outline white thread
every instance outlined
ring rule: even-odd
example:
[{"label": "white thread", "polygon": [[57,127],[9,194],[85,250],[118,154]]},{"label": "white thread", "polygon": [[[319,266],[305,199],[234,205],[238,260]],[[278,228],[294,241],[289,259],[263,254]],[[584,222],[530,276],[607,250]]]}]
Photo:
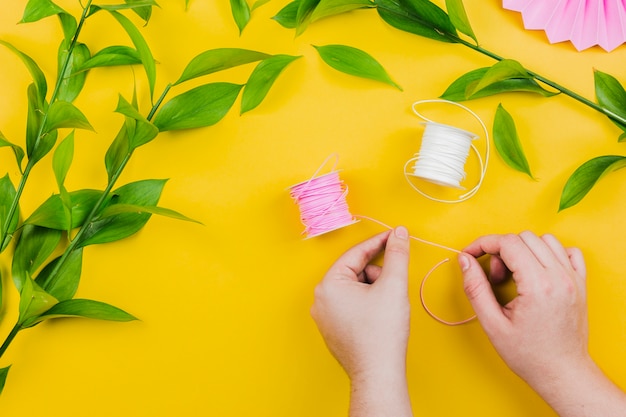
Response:
[{"label": "white thread", "polygon": [[[467,107],[455,102],[441,99],[415,101],[412,106],[413,112],[424,121],[425,128],[422,140],[422,145],[418,153],[406,162],[404,168],[404,174],[407,181],[418,193],[431,200],[444,203],[455,203],[464,201],[474,196],[481,186],[485,176],[490,153],[488,130],[480,117]],[[484,162],[480,153],[473,143],[479,136],[467,131],[433,121],[424,116],[416,110],[415,106],[424,103],[442,103],[454,105],[461,108],[471,114],[480,124],[485,134],[485,157]],[[467,177],[464,168],[471,148],[476,155],[480,165],[480,178],[475,186],[455,200],[449,200],[437,198],[421,190],[410,180],[409,176],[414,176],[439,185],[460,189],[464,189],[460,183]],[[407,172],[408,166],[415,161],[412,172]]]}]

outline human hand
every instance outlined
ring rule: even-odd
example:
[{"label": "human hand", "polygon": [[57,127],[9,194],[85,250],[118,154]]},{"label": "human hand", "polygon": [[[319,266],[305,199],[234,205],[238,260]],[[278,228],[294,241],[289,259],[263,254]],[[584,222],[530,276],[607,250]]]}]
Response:
[{"label": "human hand", "polygon": [[[497,351],[510,368],[533,387],[540,390],[552,380],[558,379],[590,361],[587,348],[588,334],[585,281],[586,275],[585,265],[581,252],[575,248],[566,248],[552,235],[537,236],[530,232],[523,232],[518,235],[487,235],[476,240],[459,255],[459,262],[463,270],[465,291],[483,328]],[[505,306],[501,306],[496,299],[489,282],[498,283],[507,278],[510,272],[517,287],[517,296]],[[475,258],[486,254],[491,255],[489,280]]]},{"label": "human hand", "polygon": [[[330,351],[342,366],[351,380],[352,389],[350,416],[412,416],[406,383],[406,354],[409,334],[410,310],[408,292],[409,239],[407,228],[399,227],[393,231],[381,233],[351,248],[333,264],[315,290],[315,299],[311,313]],[[383,267],[369,263],[384,249]]]}]

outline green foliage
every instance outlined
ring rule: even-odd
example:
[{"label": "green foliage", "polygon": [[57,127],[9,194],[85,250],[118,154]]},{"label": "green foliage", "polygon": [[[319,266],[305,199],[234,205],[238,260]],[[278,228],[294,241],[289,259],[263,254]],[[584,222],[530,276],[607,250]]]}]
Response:
[{"label": "green foliage", "polygon": [[0,394],[3,391],[10,367],[9,365],[8,367],[2,368],[0,368]]},{"label": "green foliage", "polygon": [[[595,90],[596,96],[599,103],[605,109],[607,114],[613,114],[626,119],[626,92],[623,87],[615,77],[597,70],[594,71]],[[626,140],[626,124],[617,121],[613,118],[612,120],[623,132],[619,138],[620,142]]]},{"label": "green foliage", "polygon": [[457,32],[449,17],[441,8],[427,0],[376,0],[377,11],[380,17],[391,26],[403,31],[426,37],[438,41],[455,43],[458,42]]},{"label": "green foliage", "polygon": [[296,19],[300,1],[296,0],[289,3],[280,10],[272,19],[279,23],[282,26],[288,29],[295,29],[297,25]]},{"label": "green foliage", "polygon": [[246,0],[230,0],[231,9],[233,17],[238,28],[240,35],[250,20],[251,14],[251,10]]},{"label": "green foliage", "polygon": [[493,138],[496,149],[507,165],[516,170],[524,173],[533,178],[530,168],[517,133],[514,121],[510,114],[509,114],[500,103],[496,111],[493,128]]},{"label": "green foliage", "polygon": [[590,191],[597,181],[609,173],[622,168],[626,167],[626,156],[620,156],[611,155],[596,157],[586,162],[578,168],[570,177],[566,183],[562,192],[559,207],[559,211],[569,208],[581,201],[584,196]]},{"label": "green foliage", "polygon": [[323,61],[333,68],[344,73],[355,76],[370,79],[388,84],[402,91],[401,87],[393,81],[382,65],[367,53],[359,49],[343,45],[327,45],[325,46],[314,46]]}]

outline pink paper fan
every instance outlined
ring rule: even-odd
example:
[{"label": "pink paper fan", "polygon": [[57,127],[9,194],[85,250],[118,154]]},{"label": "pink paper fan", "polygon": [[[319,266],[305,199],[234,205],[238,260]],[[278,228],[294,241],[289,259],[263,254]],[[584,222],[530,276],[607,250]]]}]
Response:
[{"label": "pink paper fan", "polygon": [[503,0],[503,5],[505,9],[521,12],[525,28],[532,30],[544,30],[551,44],[569,40],[580,51],[598,45],[607,51],[611,51],[626,41],[626,0]]}]

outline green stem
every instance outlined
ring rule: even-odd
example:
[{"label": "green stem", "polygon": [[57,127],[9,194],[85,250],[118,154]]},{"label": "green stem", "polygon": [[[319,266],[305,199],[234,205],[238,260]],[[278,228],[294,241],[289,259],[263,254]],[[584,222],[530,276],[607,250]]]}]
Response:
[{"label": "green stem", "polygon": [[[93,221],[97,216],[101,209],[103,204],[121,175],[132,156],[134,150],[132,148],[126,155],[115,172],[111,177],[107,186],[98,200],[86,218],[82,226],[59,259],[54,268],[42,284],[42,288],[46,289],[54,277],[56,277],[68,257],[74,250],[86,231],[91,225]],[[168,84],[157,101],[152,107],[147,118],[149,121],[154,115],[172,86],[171,84]]]},{"label": "green stem", "polygon": [[[526,69],[529,75],[547,85],[593,109],[605,115],[611,119],[623,125],[626,125],[626,119],[601,106],[573,91],[553,81],[533,71]],[[500,61],[506,59],[492,52],[465,40],[455,35],[447,34],[447,37],[493,59]]]},{"label": "green stem", "polygon": [[20,323],[16,323],[16,324],[8,335],[0,348],[0,357],[2,357],[5,352],[17,334],[21,329],[21,327]]},{"label": "green stem", "polygon": [[[12,218],[16,212],[26,183],[32,169],[37,162],[30,158],[23,173],[7,216],[7,221],[0,232],[2,247],[4,247],[5,240],[9,238],[8,233]],[[56,101],[64,75],[69,65],[72,55],[74,49],[83,26],[92,0],[89,0],[84,8],[76,30],[68,49],[68,53],[65,59],[57,78],[56,84],[50,99],[50,106]],[[38,135],[33,146],[34,153],[40,142],[47,119],[48,113],[45,111],[39,127]]]}]

